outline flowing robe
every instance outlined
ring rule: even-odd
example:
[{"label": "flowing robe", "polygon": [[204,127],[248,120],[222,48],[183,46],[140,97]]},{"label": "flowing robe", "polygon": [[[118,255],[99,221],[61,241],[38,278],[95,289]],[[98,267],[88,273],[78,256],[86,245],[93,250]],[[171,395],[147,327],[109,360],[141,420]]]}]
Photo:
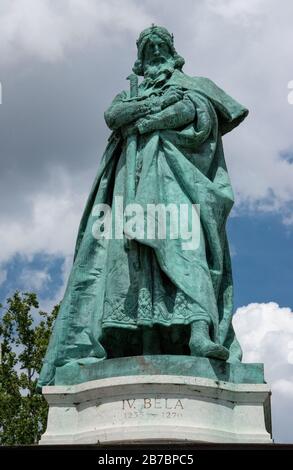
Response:
[{"label": "flowing robe", "polygon": [[[54,383],[55,368],[77,360],[100,360],[114,356],[117,343],[126,343],[125,355],[142,354],[140,333],[143,327],[159,327],[163,330],[183,331],[183,335],[167,340],[161,353],[188,353],[187,331],[193,321],[203,319],[209,323],[212,340],[230,349],[230,362],[241,359],[241,351],[232,326],[233,300],[233,286],[230,256],[225,227],[227,218],[233,204],[233,194],[225,162],[222,144],[222,135],[231,130],[243,120],[248,111],[209,80],[202,77],[192,78],[177,70],[167,81],[156,88],[156,94],[162,94],[171,86],[180,87],[184,92],[183,104],[184,112],[176,115],[176,105],[164,124],[154,115],[142,121],[137,139],[135,182],[136,188],[133,202],[146,208],[148,204],[173,204],[200,205],[200,243],[196,249],[183,251],[181,241],[177,239],[136,239],[127,244],[125,238],[96,239],[93,235],[93,227],[96,220],[94,207],[98,204],[109,204],[115,213],[117,196],[124,197],[127,192],[128,181],[126,164],[128,140],[120,130],[111,134],[95,180],[79,227],[74,260],[67,287],[54,328],[39,380],[39,386]],[[123,92],[114,99],[112,106],[129,98],[128,92]],[[155,91],[141,85],[140,94],[150,95]]]}]

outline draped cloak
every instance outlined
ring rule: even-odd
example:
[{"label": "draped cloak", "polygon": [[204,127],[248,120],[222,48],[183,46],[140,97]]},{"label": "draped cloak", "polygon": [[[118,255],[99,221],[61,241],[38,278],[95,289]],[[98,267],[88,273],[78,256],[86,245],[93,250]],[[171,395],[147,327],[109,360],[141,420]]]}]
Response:
[{"label": "draped cloak", "polygon": [[[222,135],[236,127],[248,114],[248,110],[229,96],[209,79],[202,77],[190,77],[177,70],[164,85],[165,89],[173,85],[182,88],[194,105],[196,112],[195,121],[181,128],[150,131],[137,137],[135,202],[146,208],[147,203],[160,204],[198,204],[200,208],[200,242],[197,249],[183,251],[177,239],[133,240],[128,247],[124,239],[98,239],[93,236],[93,227],[96,220],[94,207],[98,204],[107,204],[115,210],[115,196],[124,196],[127,187],[126,168],[127,139],[118,131],[111,133],[81,220],[77,238],[74,260],[67,286],[53,330],[37,386],[54,384],[55,369],[72,361],[89,360],[96,361],[111,357],[111,341],[115,339],[117,328],[135,332],[143,326],[153,326],[157,324],[166,327],[188,325],[195,320],[204,319],[209,322],[212,340],[230,349],[230,363],[241,358],[241,350],[232,326],[233,300],[233,285],[229,250],[226,233],[226,221],[233,204],[233,194],[225,162],[222,144]],[[129,93],[123,91],[118,100],[129,99]]]}]

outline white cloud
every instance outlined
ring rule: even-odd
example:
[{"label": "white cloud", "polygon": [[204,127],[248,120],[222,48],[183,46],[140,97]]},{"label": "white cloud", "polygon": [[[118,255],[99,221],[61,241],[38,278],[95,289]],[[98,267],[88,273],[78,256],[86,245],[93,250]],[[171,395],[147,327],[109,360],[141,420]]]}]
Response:
[{"label": "white cloud", "polygon": [[0,262],[3,264],[11,259],[15,254],[19,254],[30,259],[37,253],[45,253],[49,255],[64,256],[70,256],[73,252],[79,221],[84,203],[85,195],[75,190],[76,182],[67,178],[66,174],[59,168],[55,168],[48,177],[47,186],[42,192],[29,196],[28,202],[30,209],[30,216],[28,220],[24,218],[2,218],[0,225],[0,233],[1,245]]},{"label": "white cloud", "polygon": [[[36,257],[41,254],[49,255],[50,263],[54,257],[63,259],[61,274],[62,282],[56,291],[47,298],[46,290],[42,293],[41,308],[46,311],[50,311],[54,305],[60,302],[63,296],[72,263],[75,242],[79,223],[86,197],[84,193],[75,190],[79,183],[74,178],[70,180],[62,168],[54,168],[48,176],[47,186],[42,192],[30,196],[28,203],[30,208],[30,218],[2,218],[0,222],[0,238],[1,242],[0,263],[0,284],[5,282],[7,275],[4,267],[9,265],[10,260],[16,255],[20,255],[23,261],[31,262]],[[40,270],[28,267],[23,269],[15,279],[16,285],[25,290],[36,290],[40,292],[50,280],[50,275],[46,269]]]},{"label": "white cloud", "polygon": [[222,16],[230,20],[241,21],[244,19],[251,20],[253,16],[260,14],[265,6],[266,0],[207,0],[207,4],[211,11],[213,11]]},{"label": "white cloud", "polygon": [[264,363],[265,373],[265,378],[272,390],[272,401],[273,435],[277,442],[293,442],[293,424],[292,420],[293,412],[293,312],[288,308],[282,308],[274,302],[260,304],[254,303],[238,309],[233,320],[234,327],[244,352],[243,362],[260,362]]},{"label": "white cloud", "polygon": [[35,290],[39,291],[44,288],[46,288],[46,284],[51,281],[51,277],[47,270],[47,269],[42,270],[34,269],[24,268],[20,274],[19,279],[22,289],[31,291],[35,291]]},{"label": "white cloud", "polygon": [[0,269],[0,286],[6,281],[7,277],[7,271],[4,269]]},{"label": "white cloud", "polygon": [[65,291],[73,261],[73,254],[68,254],[70,255],[65,256],[61,268],[61,283],[56,291],[50,296],[40,300],[40,309],[47,312],[51,312],[54,306],[58,304],[62,299]]},{"label": "white cloud", "polygon": [[100,40],[115,41],[120,32],[138,32],[146,23],[150,23],[151,19],[144,9],[133,0],[126,0],[122,3],[117,0],[60,0],[56,1],[44,0],[2,0],[0,7],[0,54],[2,62],[13,62],[25,55],[36,57],[42,60],[49,61],[59,60],[68,49],[84,46],[90,38],[97,34]]}]

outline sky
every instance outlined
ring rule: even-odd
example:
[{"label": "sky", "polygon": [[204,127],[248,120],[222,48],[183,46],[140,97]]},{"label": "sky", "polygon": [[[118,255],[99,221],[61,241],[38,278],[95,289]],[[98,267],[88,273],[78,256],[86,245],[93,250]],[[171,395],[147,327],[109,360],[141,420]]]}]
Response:
[{"label": "sky", "polygon": [[237,129],[224,137],[225,155],[235,195],[235,205],[227,226],[232,256],[235,290],[235,307],[234,326],[243,348],[245,362],[264,362],[266,379],[272,389],[273,429],[275,442],[293,442],[293,249],[293,63],[292,59],[293,33],[292,25],[293,5],[289,0],[228,0],[181,0],[179,9],[177,0],[2,0],[0,6],[0,78],[2,93],[0,109],[0,297],[2,301],[16,289],[37,291],[43,308],[48,309],[61,300],[71,266],[75,239],[81,214],[109,134],[102,115],[114,96],[128,85],[126,80],[136,59],[136,40],[141,30],[153,23],[165,26],[174,34],[176,50],[186,59],[184,70],[188,75],[208,77],[250,110],[249,116]]}]

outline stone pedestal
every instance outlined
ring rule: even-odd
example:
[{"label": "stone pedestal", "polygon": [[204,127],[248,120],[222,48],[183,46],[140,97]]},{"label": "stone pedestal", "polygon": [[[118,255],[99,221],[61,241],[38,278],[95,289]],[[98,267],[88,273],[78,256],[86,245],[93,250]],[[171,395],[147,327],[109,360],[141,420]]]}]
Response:
[{"label": "stone pedestal", "polygon": [[[200,377],[192,375],[193,369],[209,363],[212,369],[206,374],[229,375],[235,366],[219,362],[200,358],[181,357],[181,364],[176,361],[176,356],[151,356],[144,358],[125,358],[108,360],[101,364],[86,365],[72,364],[73,369],[79,366],[83,371],[83,377],[87,376],[86,370],[94,376],[103,369],[105,375],[108,367],[111,372],[120,364],[120,371],[126,373],[126,367],[130,370],[130,374],[96,379],[73,385],[59,385],[43,387],[43,393],[49,404],[49,412],[47,429],[39,444],[78,444],[149,443],[208,442],[267,443],[271,442],[270,401],[270,392],[268,386],[261,381],[260,365],[238,364],[238,371],[247,369],[242,378],[247,383],[235,383],[213,378]],[[249,383],[249,370],[259,383]],[[181,368],[182,374],[170,373],[177,368]],[[161,363],[162,373],[153,365]],[[67,382],[70,382],[70,374],[68,369]],[[128,359],[133,364],[133,368],[129,367]],[[140,365],[136,371],[135,364]]]}]

